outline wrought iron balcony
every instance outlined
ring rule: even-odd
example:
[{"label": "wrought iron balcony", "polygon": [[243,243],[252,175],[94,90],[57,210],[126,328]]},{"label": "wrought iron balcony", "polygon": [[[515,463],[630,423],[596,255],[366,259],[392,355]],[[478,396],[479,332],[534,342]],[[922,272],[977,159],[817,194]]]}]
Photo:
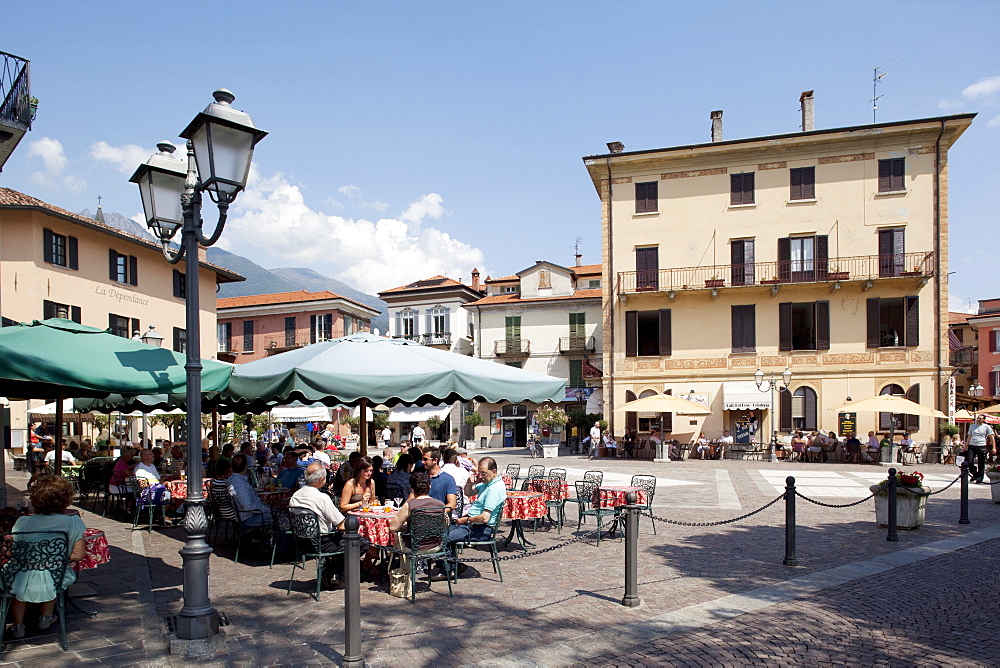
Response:
[{"label": "wrought iron balcony", "polygon": [[395,335],[391,338],[410,340],[413,341],[420,342],[420,335],[416,334],[411,334],[407,335]]},{"label": "wrought iron balcony", "polygon": [[29,61],[4,52],[0,52],[0,171],[3,166],[25,133],[30,130],[37,103],[31,95],[30,86],[30,65]]},{"label": "wrought iron balcony", "polygon": [[978,353],[977,348],[967,346],[960,349],[951,351],[949,358],[950,366],[961,368],[970,368],[978,363]]},{"label": "wrought iron balcony", "polygon": [[560,353],[566,354],[581,353],[594,353],[596,349],[595,337],[571,336],[567,337],[560,337],[559,342],[559,347]]},{"label": "wrought iron balcony", "polygon": [[421,335],[421,344],[429,346],[446,346],[450,347],[451,343],[451,333],[448,332],[441,333],[425,334]]},{"label": "wrought iron balcony", "polygon": [[526,339],[504,339],[494,341],[494,355],[498,357],[520,357],[530,355],[530,341]]},{"label": "wrought iron balcony", "polygon": [[926,280],[934,275],[934,251],[897,254],[750,263],[745,264],[674,268],[651,271],[637,271],[617,272],[617,294],[763,286],[777,286],[783,284],[857,282],[904,278]]}]

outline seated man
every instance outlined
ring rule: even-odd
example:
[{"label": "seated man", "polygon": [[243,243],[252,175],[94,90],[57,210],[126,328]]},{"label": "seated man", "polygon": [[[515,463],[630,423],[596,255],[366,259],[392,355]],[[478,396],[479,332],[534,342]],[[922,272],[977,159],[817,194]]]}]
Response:
[{"label": "seated man", "polygon": [[[320,545],[322,552],[333,552],[340,548],[342,536],[337,530],[343,530],[345,518],[329,495],[319,491],[326,483],[327,478],[325,466],[317,461],[307,467],[304,475],[305,483],[289,500],[289,510],[292,514],[297,511],[308,510],[316,514],[319,521],[319,528],[322,535]],[[327,559],[324,565],[323,585],[330,589],[342,586],[343,556],[338,555]]]},{"label": "seated man", "polygon": [[909,453],[914,455],[916,464],[922,464],[921,459],[922,454],[921,449],[913,440],[908,432],[903,434],[903,438],[900,443],[901,448],[903,452]]},{"label": "seated man", "polygon": [[[50,470],[54,470],[55,454],[55,446],[54,441],[45,441],[46,444],[51,444],[52,449],[50,449],[46,446],[46,452],[44,458],[45,463],[49,466]],[[63,464],[75,465],[78,463],[69,449],[63,449],[61,453],[61,460]]]},{"label": "seated man", "polygon": [[[487,456],[480,459],[478,463],[478,474],[469,478],[464,491],[467,496],[476,495],[476,499],[469,507],[468,514],[458,518],[449,533],[449,554],[455,555],[455,544],[467,540],[484,541],[492,538],[492,530],[485,525],[490,521],[491,512],[498,508],[502,511],[502,507],[507,497],[507,491],[502,478],[499,474],[495,459]],[[462,574],[467,567],[463,564],[459,564],[458,574]],[[483,481],[476,484],[479,479]]]},{"label": "seated man", "polygon": [[616,458],[618,455],[618,446],[609,429],[604,435],[604,444],[606,451],[608,457]]},{"label": "seated man", "polygon": [[729,430],[724,430],[723,436],[721,438],[718,445],[713,452],[713,458],[721,458],[724,456],[725,450],[730,449],[734,443],[734,439]]},{"label": "seated man", "polygon": [[133,475],[138,479],[144,479],[148,481],[150,487],[161,486],[153,492],[153,499],[170,500],[170,492],[160,484],[160,476],[157,470],[153,464],[154,455],[151,449],[146,448],[141,450],[139,454],[140,458],[140,462],[134,466]]},{"label": "seated man", "polygon": [[862,446],[861,441],[857,438],[855,433],[851,432],[848,438],[845,442],[844,447],[847,454],[847,460],[852,463],[860,463],[861,451]]},{"label": "seated man", "polygon": [[276,477],[276,483],[281,487],[287,489],[296,489],[300,484],[303,478],[304,469],[298,466],[298,457],[294,451],[289,451],[284,454],[281,464],[281,469]]},{"label": "seated man", "polygon": [[228,477],[229,490],[234,499],[237,508],[240,512],[243,524],[248,527],[257,528],[270,525],[272,520],[270,509],[259,497],[246,475],[248,464],[246,456],[241,453],[234,456],[232,460],[231,473]]}]

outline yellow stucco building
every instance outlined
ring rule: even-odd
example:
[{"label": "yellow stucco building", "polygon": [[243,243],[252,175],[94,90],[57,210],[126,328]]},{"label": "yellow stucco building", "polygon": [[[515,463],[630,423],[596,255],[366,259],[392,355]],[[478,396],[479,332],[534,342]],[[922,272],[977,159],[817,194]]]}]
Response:
[{"label": "yellow stucco building", "polygon": [[[605,411],[617,436],[628,426],[644,431],[659,426],[680,441],[730,430],[740,439],[766,442],[771,424],[783,433],[796,428],[839,431],[837,405],[883,393],[899,394],[940,410],[945,404],[949,366],[947,290],[948,258],[948,150],[975,118],[970,114],[822,130],[812,128],[812,92],[802,94],[802,132],[737,140],[722,140],[722,112],[712,112],[712,142],[630,152],[614,141],[608,153],[583,158],[602,203],[604,387]],[[662,391],[691,397],[713,410],[707,417],[612,413],[611,408],[631,399]],[[895,428],[915,431],[915,441],[936,441],[936,426],[929,419],[897,418]],[[860,413],[855,417],[858,432],[888,431],[891,416]],[[786,368],[792,373],[788,391],[767,392],[772,373],[779,389]],[[760,392],[753,377],[760,368],[765,380]]]}]

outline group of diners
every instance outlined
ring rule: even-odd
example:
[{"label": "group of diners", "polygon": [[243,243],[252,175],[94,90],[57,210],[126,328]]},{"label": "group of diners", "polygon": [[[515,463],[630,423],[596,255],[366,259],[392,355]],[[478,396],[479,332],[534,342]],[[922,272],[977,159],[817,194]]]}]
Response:
[{"label": "group of diners", "polygon": [[883,449],[898,445],[902,453],[912,455],[916,464],[922,464],[922,448],[913,440],[908,432],[904,432],[899,440],[891,439],[888,434],[883,434],[881,438],[873,431],[868,431],[867,440],[863,443],[853,431],[843,440],[839,439],[835,432],[831,431],[824,433],[817,430],[794,430],[787,440],[777,439],[775,450],[779,459],[791,462],[814,462],[845,461],[849,463],[875,463],[881,460],[880,454]]}]

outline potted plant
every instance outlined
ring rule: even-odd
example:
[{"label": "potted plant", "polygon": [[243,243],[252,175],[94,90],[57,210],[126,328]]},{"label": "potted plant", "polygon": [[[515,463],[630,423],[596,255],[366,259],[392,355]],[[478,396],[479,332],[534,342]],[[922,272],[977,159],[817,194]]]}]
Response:
[{"label": "potted plant", "polygon": [[473,428],[482,424],[483,424],[483,418],[481,414],[477,412],[473,412],[466,415],[464,420],[466,424]]},{"label": "potted plant", "polygon": [[724,279],[720,278],[717,276],[713,276],[710,278],[705,280],[705,286],[708,288],[714,288],[723,287],[724,283]]},{"label": "potted plant", "polygon": [[845,280],[849,278],[849,271],[842,271],[837,265],[833,265],[830,269],[828,273],[829,280],[840,281]]},{"label": "potted plant", "polygon": [[995,465],[986,470],[986,475],[989,479],[992,498],[995,504],[1000,504],[1000,469]]},{"label": "potted plant", "polygon": [[769,279],[763,279],[761,280],[761,284],[770,285],[778,284],[781,280],[776,276],[773,277]]},{"label": "potted plant", "polygon": [[543,405],[538,410],[535,416],[537,421],[542,428],[544,457],[553,457],[558,456],[558,441],[554,441],[550,437],[551,432],[554,427],[562,427],[568,422],[569,417],[561,407]]},{"label": "potted plant", "polygon": [[[923,474],[917,471],[901,472],[896,473],[897,529],[916,529],[924,522],[926,501],[932,490],[923,484]],[[876,520],[880,526],[888,526],[888,481],[884,480],[877,484],[869,487],[870,491],[874,494],[876,514]]]},{"label": "potted plant", "polygon": [[29,101],[30,115],[32,121],[34,121],[36,117],[39,99],[36,97],[32,96]]}]

